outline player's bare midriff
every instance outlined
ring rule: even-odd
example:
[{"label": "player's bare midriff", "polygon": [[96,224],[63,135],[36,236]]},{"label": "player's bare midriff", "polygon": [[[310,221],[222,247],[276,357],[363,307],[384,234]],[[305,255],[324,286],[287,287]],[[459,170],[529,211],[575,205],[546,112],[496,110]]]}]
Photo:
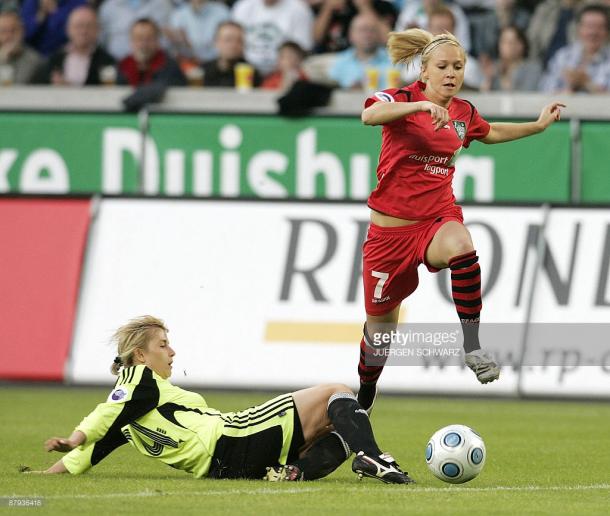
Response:
[{"label": "player's bare midriff", "polygon": [[385,227],[395,227],[406,226],[414,224],[421,221],[403,219],[387,215],[377,211],[371,209],[370,219],[372,223],[378,226]]}]

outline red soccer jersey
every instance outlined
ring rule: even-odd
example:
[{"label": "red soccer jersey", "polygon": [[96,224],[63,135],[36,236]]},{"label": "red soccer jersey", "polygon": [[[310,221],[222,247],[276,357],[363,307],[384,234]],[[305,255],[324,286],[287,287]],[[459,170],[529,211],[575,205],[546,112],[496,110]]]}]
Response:
[{"label": "red soccer jersey", "polygon": [[[462,147],[468,147],[472,140],[484,138],[489,133],[489,123],[482,118],[472,104],[454,96],[448,108],[451,122],[435,132],[429,112],[418,112],[384,125],[382,131],[382,143],[377,172],[378,185],[368,199],[368,207],[385,214],[407,220],[420,220],[437,216],[455,204],[452,183],[455,160]],[[424,96],[425,84],[418,81],[402,89],[389,89],[376,93],[365,100],[365,108],[376,102],[415,102],[429,100]]]}]

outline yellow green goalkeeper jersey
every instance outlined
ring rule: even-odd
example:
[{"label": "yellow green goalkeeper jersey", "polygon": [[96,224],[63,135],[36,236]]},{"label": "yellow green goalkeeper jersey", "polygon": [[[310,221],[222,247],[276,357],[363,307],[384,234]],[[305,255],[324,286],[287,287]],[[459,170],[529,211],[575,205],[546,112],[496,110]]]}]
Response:
[{"label": "yellow green goalkeeper jersey", "polygon": [[[75,429],[83,432],[86,436],[85,442],[64,456],[63,462],[68,471],[73,474],[83,473],[98,463],[118,447],[128,442],[138,451],[147,456],[156,458],[173,467],[191,473],[196,477],[207,476],[217,442],[221,436],[244,437],[269,428],[273,425],[282,427],[283,440],[279,463],[285,463],[290,447],[293,430],[293,417],[256,418],[256,407],[240,412],[223,413],[209,407],[201,395],[175,386],[142,364],[123,369],[113,389],[104,403],[100,403]],[[291,395],[278,398],[274,405],[280,415],[293,414],[294,406]]]}]

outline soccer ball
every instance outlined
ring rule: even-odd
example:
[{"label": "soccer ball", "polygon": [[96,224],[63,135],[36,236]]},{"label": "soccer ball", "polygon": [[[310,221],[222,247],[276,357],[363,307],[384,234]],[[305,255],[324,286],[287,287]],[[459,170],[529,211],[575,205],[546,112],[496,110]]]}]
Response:
[{"label": "soccer ball", "polygon": [[442,428],[432,435],[427,445],[425,455],[427,464],[432,473],[439,479],[449,483],[457,484],[466,482],[476,477],[483,468],[486,457],[486,451],[484,441],[476,431],[464,425],[455,424]]}]

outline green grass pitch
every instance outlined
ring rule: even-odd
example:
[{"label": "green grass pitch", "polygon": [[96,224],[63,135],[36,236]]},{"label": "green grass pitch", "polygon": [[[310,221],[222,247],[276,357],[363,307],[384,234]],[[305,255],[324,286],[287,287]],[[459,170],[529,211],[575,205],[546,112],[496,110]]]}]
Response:
[{"label": "green grass pitch", "polygon": [[[43,497],[43,507],[27,509],[7,508],[5,498],[0,511],[12,514],[26,510],[30,513],[61,514],[286,514],[378,515],[395,514],[608,514],[610,510],[610,405],[606,403],[582,402],[456,399],[380,396],[371,419],[381,448],[392,453],[417,481],[417,485],[405,486],[387,485],[368,479],[359,482],[347,463],[327,479],[314,482],[273,484],[260,481],[196,480],[157,461],[140,456],[129,446],[124,446],[88,473],[79,477],[26,475],[18,473],[18,466],[24,464],[36,469],[46,468],[61,455],[44,453],[41,445],[47,437],[68,435],[77,422],[107,395],[108,389],[2,386],[0,399],[3,437],[0,467],[0,498],[14,496]],[[460,486],[450,486],[433,477],[425,465],[424,452],[428,437],[437,429],[450,423],[462,423],[473,427],[484,436],[488,452],[486,465],[479,478]],[[209,405],[226,411],[243,408],[270,398],[271,394],[203,392]]]}]

